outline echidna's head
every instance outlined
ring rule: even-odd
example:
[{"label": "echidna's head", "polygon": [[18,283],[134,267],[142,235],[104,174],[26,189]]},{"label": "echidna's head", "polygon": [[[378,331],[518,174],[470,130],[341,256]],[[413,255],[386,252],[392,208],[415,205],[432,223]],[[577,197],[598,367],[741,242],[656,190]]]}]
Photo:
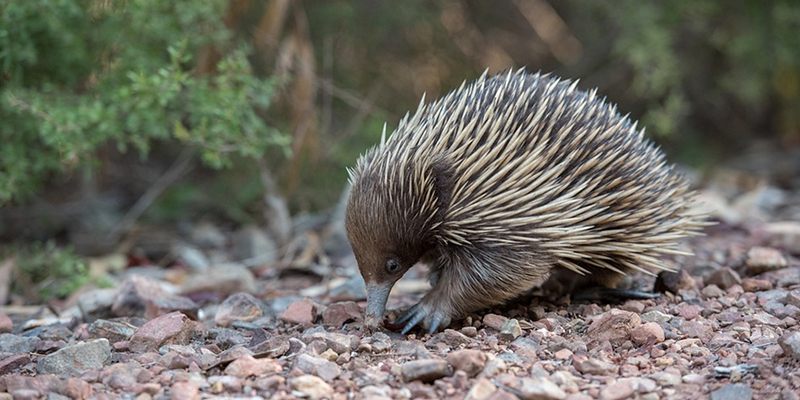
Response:
[{"label": "echidna's head", "polygon": [[[351,173],[351,189],[347,205],[345,221],[347,233],[368,292],[366,314],[364,324],[368,329],[375,329],[382,319],[389,294],[394,284],[416,263],[435,246],[433,237],[434,229],[438,224],[436,217],[440,207],[440,202],[435,179],[427,178],[418,179],[406,173],[416,168],[406,160],[372,160],[373,154],[369,154],[361,159],[356,170]],[[436,171],[429,165],[422,168],[426,175]]]}]

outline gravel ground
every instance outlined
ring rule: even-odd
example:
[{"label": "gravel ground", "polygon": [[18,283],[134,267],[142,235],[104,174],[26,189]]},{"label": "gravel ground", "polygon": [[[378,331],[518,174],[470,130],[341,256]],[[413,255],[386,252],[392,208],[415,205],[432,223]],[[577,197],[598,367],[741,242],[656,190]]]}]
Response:
[{"label": "gravel ground", "polygon": [[[686,245],[696,256],[666,260],[680,272],[632,276],[632,287],[661,294],[657,298],[616,302],[541,298],[536,291],[500,308],[478,312],[433,335],[417,330],[406,336],[386,331],[366,333],[361,330],[364,290],[350,254],[342,249],[340,228],[311,229],[294,242],[290,258],[258,259],[275,247],[254,228],[229,234],[209,224],[196,226],[186,242],[169,248],[180,255],[178,268],[132,267],[131,257],[92,260],[101,268],[122,262],[127,268],[112,289],[88,289],[65,301],[44,306],[6,306],[0,310],[0,399],[200,399],[205,398],[296,399],[708,399],[800,399],[800,261],[800,222],[785,221],[737,226],[723,221]],[[390,301],[390,319],[425,293],[424,271],[415,271],[398,285]],[[250,263],[222,264],[219,255],[231,252],[250,257]]]}]

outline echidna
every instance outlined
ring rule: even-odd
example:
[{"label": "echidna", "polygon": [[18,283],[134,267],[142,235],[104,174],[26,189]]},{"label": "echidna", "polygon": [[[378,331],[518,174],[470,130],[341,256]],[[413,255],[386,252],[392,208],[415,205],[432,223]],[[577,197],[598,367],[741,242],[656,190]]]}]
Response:
[{"label": "echidna", "polygon": [[643,138],[643,131],[594,92],[579,91],[573,82],[523,70],[482,77],[427,105],[423,99],[413,117],[406,116],[388,139],[383,138],[380,145],[365,153],[350,172],[351,189],[346,212],[346,230],[368,290],[365,327],[373,330],[382,319],[391,288],[417,262],[429,264],[432,290],[395,322],[404,325],[403,334],[421,322],[432,332],[473,311],[502,303],[538,285],[553,275],[575,287],[591,284],[612,287],[630,270],[667,269],[658,259],[659,254],[679,253],[676,240],[696,232],[703,224],[689,212],[690,193],[687,184],[666,161],[660,149]]}]

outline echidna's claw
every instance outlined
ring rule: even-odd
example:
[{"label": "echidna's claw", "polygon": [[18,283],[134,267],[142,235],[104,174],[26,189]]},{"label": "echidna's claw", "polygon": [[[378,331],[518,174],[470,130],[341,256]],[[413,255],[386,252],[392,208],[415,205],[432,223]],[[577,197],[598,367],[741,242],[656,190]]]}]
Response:
[{"label": "echidna's claw", "polygon": [[404,325],[401,331],[402,334],[407,334],[412,328],[421,323],[426,330],[430,333],[436,332],[440,327],[449,325],[450,321],[450,317],[443,312],[438,310],[434,307],[422,302],[420,302],[407,310],[393,323],[396,325]]},{"label": "echidna's claw", "polygon": [[422,321],[427,316],[427,312],[421,307],[417,305],[408,310],[404,315],[402,319],[408,321],[401,331],[402,334],[406,334],[415,326]]}]

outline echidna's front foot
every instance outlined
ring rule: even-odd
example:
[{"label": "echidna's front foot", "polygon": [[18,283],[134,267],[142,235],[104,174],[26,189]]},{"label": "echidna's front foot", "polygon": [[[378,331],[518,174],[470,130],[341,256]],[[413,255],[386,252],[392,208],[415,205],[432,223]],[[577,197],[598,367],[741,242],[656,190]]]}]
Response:
[{"label": "echidna's front foot", "polygon": [[422,322],[424,328],[433,333],[437,331],[439,327],[445,327],[450,324],[451,318],[443,311],[423,301],[410,308],[399,317],[394,323],[396,326],[404,325],[401,331],[402,334],[406,334],[415,326]]}]

